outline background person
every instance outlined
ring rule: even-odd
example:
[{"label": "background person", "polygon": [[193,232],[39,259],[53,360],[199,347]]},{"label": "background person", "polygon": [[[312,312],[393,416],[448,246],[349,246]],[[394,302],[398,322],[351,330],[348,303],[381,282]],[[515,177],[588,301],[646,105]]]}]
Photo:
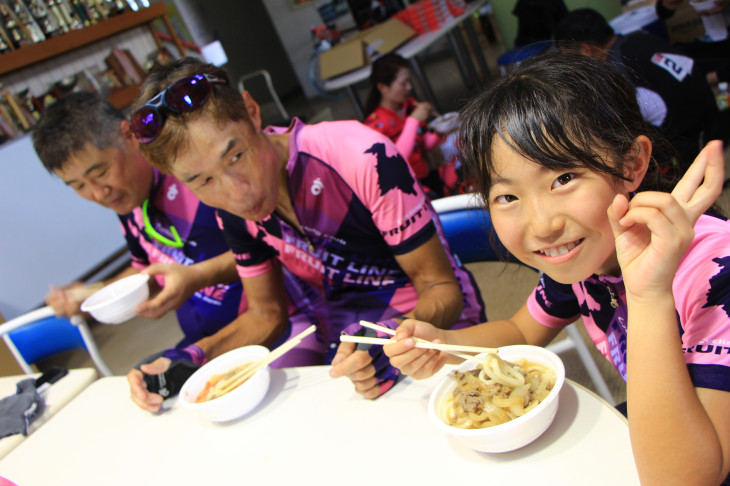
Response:
[{"label": "background person", "polygon": [[[426,153],[438,148],[444,139],[438,134],[427,130],[427,121],[434,116],[434,108],[429,102],[419,101],[411,96],[412,90],[411,77],[407,61],[396,53],[389,53],[378,58],[372,63],[369,81],[371,86],[365,109],[366,116],[363,123],[390,138],[395,144],[401,154],[407,161],[417,178],[426,189],[432,193],[432,198],[444,197],[445,193],[444,183],[437,168],[430,168]],[[455,174],[451,184],[456,185]]]},{"label": "background person", "polygon": [[[721,81],[730,81],[730,40],[714,41],[698,39],[690,42],[673,43],[684,51],[699,62],[706,74],[709,85],[716,85]],[[660,19],[669,19],[674,15],[676,10],[686,4],[687,0],[657,0],[655,6],[657,14]],[[699,15],[704,16],[723,14],[727,24],[728,14],[726,10],[730,4],[730,0],[715,0],[715,7],[702,12],[698,12]]]},{"label": "background person", "polygon": [[676,166],[680,173],[688,167],[708,140],[727,137],[728,129],[720,123],[715,97],[702,72],[695,64],[694,60],[663,39],[644,32],[636,32],[625,35],[616,35],[612,28],[601,14],[591,9],[578,9],[570,12],[560,23],[555,33],[555,41],[560,50],[576,52],[607,62],[625,76],[635,87],[639,105],[646,120],[659,129],[662,134],[676,150],[678,159]]},{"label": "background person", "polygon": [[[489,209],[494,230],[506,249],[523,263],[542,272],[541,280],[524,305],[509,319],[449,332],[411,319],[397,329],[398,342],[384,347],[394,366],[417,378],[431,376],[447,360],[446,354],[413,348],[412,336],[443,342],[493,347],[514,344],[547,345],[562,329],[580,317],[596,346],[626,380],[628,420],[633,452],[642,484],[718,485],[730,472],[730,356],[725,347],[730,340],[727,283],[730,273],[730,223],[724,218],[704,213],[721,193],[724,159],[720,141],[709,144],[670,194],[661,190],[666,186],[652,158],[651,130],[642,119],[632,86],[606,64],[584,56],[559,54],[526,61],[510,75],[500,80],[461,111],[465,163]],[[686,438],[692,436],[692,447],[687,447]]]},{"label": "background person", "polygon": [[295,119],[289,127],[270,127],[259,133],[254,127],[241,100],[223,70],[188,57],[151,73],[141,88],[131,120],[142,151],[152,164],[174,175],[207,204],[218,209],[224,231],[235,256],[248,300],[248,309],[230,325],[196,343],[209,359],[247,343],[269,345],[285,332],[287,294],[298,310],[317,326],[316,336],[327,348],[326,363],[333,363],[332,376],[349,376],[358,392],[373,399],[391,387],[398,376],[378,346],[371,348],[372,355],[346,342],[338,347],[341,332],[359,332],[359,320],[381,321],[394,328],[402,316],[420,316],[446,328],[456,325],[471,325],[485,312],[471,275],[448,254],[438,219],[422,189],[389,139],[355,121],[331,122],[308,126]]}]

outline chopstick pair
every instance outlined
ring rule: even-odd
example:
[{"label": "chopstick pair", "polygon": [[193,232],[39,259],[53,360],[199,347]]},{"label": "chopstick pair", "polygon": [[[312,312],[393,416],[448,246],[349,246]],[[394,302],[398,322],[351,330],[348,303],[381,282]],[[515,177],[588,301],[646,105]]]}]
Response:
[{"label": "chopstick pair", "polygon": [[316,330],[316,325],[311,326],[293,338],[271,351],[264,357],[258,360],[242,365],[238,371],[221,384],[219,382],[218,390],[221,395],[229,392],[247,380],[258,371],[298,345],[307,336]]},{"label": "chopstick pair", "polygon": [[[481,361],[481,360],[473,356],[463,353],[497,353],[499,349],[493,348],[447,344],[438,344],[420,338],[414,337],[415,347],[425,349],[434,349],[446,352],[455,356],[468,360]],[[341,342],[347,342],[382,345],[391,344],[396,341],[391,339],[377,338],[361,336],[340,335]],[[361,320],[359,325],[393,336],[395,335],[395,331],[389,328],[373,323],[367,321]]]}]

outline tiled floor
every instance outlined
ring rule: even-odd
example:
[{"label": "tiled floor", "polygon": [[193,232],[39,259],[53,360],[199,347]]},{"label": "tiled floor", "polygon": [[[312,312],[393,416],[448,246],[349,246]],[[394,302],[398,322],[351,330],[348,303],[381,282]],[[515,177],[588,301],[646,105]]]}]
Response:
[{"label": "tiled floor", "polygon": [[[173,313],[158,321],[154,321],[138,318],[116,326],[96,324],[91,328],[104,358],[115,373],[124,374],[142,358],[161,349],[174,345],[181,336]],[[535,284],[537,277],[535,272],[519,265],[493,262],[469,264],[480,286],[490,319],[509,317],[522,303]],[[444,46],[436,46],[432,51],[426,65],[426,72],[445,111],[456,110],[467,95],[457,68]],[[290,114],[301,116],[307,119],[323,118],[336,119],[348,119],[356,117],[347,97],[336,100],[306,100],[302,96],[283,100]],[[589,347],[617,402],[625,400],[625,385],[613,368],[588,340]],[[595,389],[575,351],[567,351],[561,355],[565,363],[568,377],[590,388]],[[69,367],[90,366],[90,361],[84,352],[68,353],[42,365],[59,364]],[[499,49],[492,46],[484,46],[493,73],[497,72],[495,61]],[[726,191],[720,201],[723,208],[730,209],[730,191]],[[358,86],[361,99],[365,99],[367,92],[366,82]]]}]

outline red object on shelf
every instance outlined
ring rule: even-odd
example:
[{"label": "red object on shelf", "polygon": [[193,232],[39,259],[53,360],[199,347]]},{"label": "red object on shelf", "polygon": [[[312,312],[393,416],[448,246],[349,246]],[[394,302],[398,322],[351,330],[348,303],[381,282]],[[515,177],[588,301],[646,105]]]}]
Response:
[{"label": "red object on shelf", "polygon": [[[199,53],[202,51],[198,45],[188,42],[184,40],[180,39],[181,45],[190,50],[195,51]],[[163,41],[170,42],[174,42],[171,36],[167,34],[161,32],[155,31],[156,37]]]}]

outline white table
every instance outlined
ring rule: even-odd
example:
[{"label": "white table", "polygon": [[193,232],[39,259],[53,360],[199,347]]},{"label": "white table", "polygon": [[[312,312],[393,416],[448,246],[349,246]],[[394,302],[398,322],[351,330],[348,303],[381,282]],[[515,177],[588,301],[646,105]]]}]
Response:
[{"label": "white table", "polygon": [[[52,385],[48,389],[43,395],[46,408],[42,415],[35,420],[29,427],[29,435],[37,430],[84,389],[97,379],[97,371],[92,368],[70,369],[68,374]],[[0,377],[0,399],[17,393],[16,383],[27,378],[37,378],[41,374],[23,375],[5,377]],[[6,455],[26,439],[23,435],[17,434],[0,439],[0,459]]]},{"label": "white table", "polygon": [[187,484],[306,485],[339,484],[353,485],[394,484],[450,485],[454,484],[629,485],[638,483],[625,419],[596,395],[571,381],[565,383],[555,421],[541,438],[524,448],[510,453],[489,455],[468,449],[437,430],[428,419],[426,409],[429,395],[439,378],[422,381],[405,380],[376,401],[368,401],[356,395],[347,379],[332,380],[328,375],[329,366],[273,370],[271,390],[260,406],[250,415],[229,423],[211,423],[173,403],[170,410],[157,415],[142,411],[131,403],[125,377],[100,378],[0,462],[0,475],[22,486]]},{"label": "white table", "polygon": [[[438,30],[428,32],[411,39],[395,51],[409,62],[413,73],[416,77],[427,99],[440,111],[439,103],[421,65],[418,60],[417,55],[424,51],[442,38],[446,36],[466,86],[470,88],[476,86],[479,80],[463,37],[454,31],[460,24],[464,23],[468,37],[484,80],[488,80],[490,76],[488,67],[475,33],[471,22],[464,22],[482,7],[489,0],[476,0],[468,4],[463,14],[450,20]],[[354,88],[355,84],[369,78],[371,71],[371,65],[366,66],[323,82],[324,89],[328,91],[336,91],[344,88],[347,93],[359,119],[363,119],[364,115],[362,105]]]}]

